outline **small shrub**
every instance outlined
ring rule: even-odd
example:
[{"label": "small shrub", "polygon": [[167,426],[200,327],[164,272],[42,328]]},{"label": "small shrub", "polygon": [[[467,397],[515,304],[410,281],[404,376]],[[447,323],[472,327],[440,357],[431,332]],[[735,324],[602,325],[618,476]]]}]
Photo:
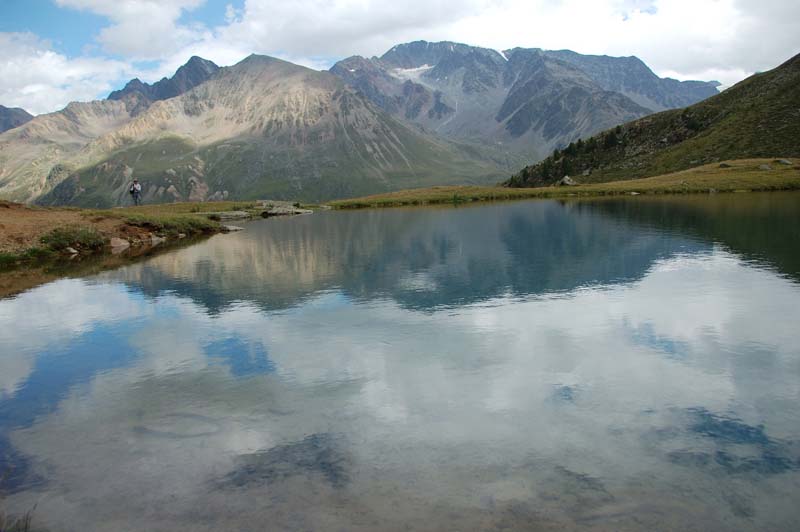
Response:
[{"label": "small shrub", "polygon": [[13,519],[5,514],[1,509],[0,512],[0,532],[27,532],[31,530],[32,516],[32,511],[28,512],[21,517]]},{"label": "small shrub", "polygon": [[92,250],[97,250],[103,247],[105,243],[105,238],[92,228],[80,227],[64,227],[55,229],[49,233],[41,237],[40,241],[49,249],[55,251],[62,251],[68,247],[80,248]]},{"label": "small shrub", "polygon": [[5,269],[10,268],[16,265],[20,259],[18,255],[7,253],[0,253],[0,269]]},{"label": "small shrub", "polygon": [[20,255],[21,260],[28,262],[36,262],[45,261],[53,258],[55,251],[51,249],[37,247],[33,247],[26,250]]}]

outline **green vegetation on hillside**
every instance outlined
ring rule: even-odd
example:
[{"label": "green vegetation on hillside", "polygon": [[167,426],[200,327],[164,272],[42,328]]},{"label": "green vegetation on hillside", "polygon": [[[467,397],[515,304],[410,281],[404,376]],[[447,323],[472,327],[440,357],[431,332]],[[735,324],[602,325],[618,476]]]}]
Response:
[{"label": "green vegetation on hillside", "polygon": [[386,137],[398,140],[403,152],[375,153],[374,142],[352,141],[364,135],[350,126],[343,126],[335,131],[336,142],[316,142],[313,147],[292,144],[288,139],[284,145],[272,139],[241,137],[199,149],[183,139],[171,135],[131,146],[116,152],[104,161],[73,173],[36,202],[45,205],[72,205],[87,208],[107,208],[131,202],[127,189],[132,178],[137,177],[144,187],[144,203],[158,203],[228,197],[246,200],[265,198],[316,202],[323,200],[427,185],[431,183],[492,183],[503,177],[496,163],[470,145],[435,141],[387,119]]},{"label": "green vegetation on hillside", "polygon": [[[552,186],[532,188],[485,187],[461,186],[422,188],[331,202],[332,207],[338,209],[377,207],[391,207],[409,205],[454,204],[472,202],[541,198],[585,197],[639,194],[676,194],[784,190],[800,190],[800,168],[796,163],[790,166],[774,163],[772,159],[753,159],[727,162],[727,167],[721,168],[719,162],[688,170],[647,178],[577,186]],[[759,167],[766,164],[771,165],[770,171]]]},{"label": "green vegetation on hillside", "polygon": [[796,56],[774,70],[752,76],[718,95],[684,109],[662,112],[617,127],[585,140],[580,140],[553,154],[539,163],[526,168],[506,182],[506,186],[517,187],[541,186],[555,183],[565,176],[570,176],[580,184],[597,183],[659,175],[728,159],[800,156],[800,120],[796,112],[800,107],[800,56]]}]

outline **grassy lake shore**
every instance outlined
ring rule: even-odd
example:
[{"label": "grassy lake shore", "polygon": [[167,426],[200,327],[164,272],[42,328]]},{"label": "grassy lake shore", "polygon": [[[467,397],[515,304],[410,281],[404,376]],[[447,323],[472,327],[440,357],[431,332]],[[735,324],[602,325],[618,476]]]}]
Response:
[{"label": "grassy lake shore", "polygon": [[217,213],[229,211],[242,211],[257,215],[258,205],[254,202],[231,202],[181,203],[118,208],[103,210],[30,206],[0,201],[0,270],[56,262],[63,258],[74,260],[103,254],[111,250],[111,240],[115,238],[123,240],[133,248],[144,248],[186,238],[217,233],[224,230]]},{"label": "grassy lake shore", "polygon": [[[236,211],[258,217],[263,210],[263,202],[235,202],[179,203],[105,209],[82,209],[62,207],[44,208],[0,201],[0,298],[9,296],[59,278],[88,275],[145,259],[160,252],[192,244],[198,240],[226,230],[219,219],[227,212]],[[127,241],[127,247],[113,249],[110,242],[115,238]]]},{"label": "grassy lake shore", "polygon": [[[350,199],[339,200],[327,203],[334,209],[349,209],[419,205],[454,204],[473,202],[544,198],[591,197],[622,195],[682,194],[695,193],[770,191],[779,190],[800,190],[800,167],[797,160],[787,159],[792,165],[780,164],[777,159],[750,159],[719,162],[673,173],[646,178],[585,185],[529,188],[490,187],[482,186],[446,186],[405,190]],[[580,182],[580,178],[576,176],[575,181]],[[765,164],[771,169],[763,169]]]}]

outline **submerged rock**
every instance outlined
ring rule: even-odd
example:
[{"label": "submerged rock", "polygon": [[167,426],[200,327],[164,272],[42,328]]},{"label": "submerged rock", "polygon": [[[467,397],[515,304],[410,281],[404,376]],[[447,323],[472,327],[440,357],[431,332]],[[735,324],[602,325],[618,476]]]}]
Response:
[{"label": "submerged rock", "polygon": [[222,230],[225,232],[233,232],[240,231],[244,230],[244,228],[239,226],[231,225],[222,225]]},{"label": "submerged rock", "polygon": [[112,248],[112,253],[116,254],[121,252],[125,250],[130,247],[130,242],[124,239],[116,237],[110,239],[110,244]]},{"label": "submerged rock", "polygon": [[262,217],[267,218],[275,216],[284,216],[306,214],[310,214],[314,212],[308,209],[304,209],[291,205],[282,204],[280,205],[269,205],[261,214]]},{"label": "submerged rock", "polygon": [[228,489],[256,485],[267,485],[281,482],[288,478],[295,476],[318,475],[333,487],[343,487],[349,480],[349,458],[338,438],[325,432],[311,435],[299,441],[290,442],[259,452],[239,456],[236,461],[236,467],[217,482],[220,486]]}]

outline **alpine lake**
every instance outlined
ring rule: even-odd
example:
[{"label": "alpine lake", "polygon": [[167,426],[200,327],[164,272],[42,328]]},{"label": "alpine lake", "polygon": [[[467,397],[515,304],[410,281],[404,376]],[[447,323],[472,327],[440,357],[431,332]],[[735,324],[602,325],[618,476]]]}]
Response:
[{"label": "alpine lake", "polygon": [[453,207],[318,212],[311,215],[249,222],[241,233],[223,235],[94,276],[59,280],[0,301],[0,509],[17,517],[31,510],[32,531],[232,531],[299,530],[330,531],[417,530],[790,531],[800,526],[800,193],[786,192],[559,201],[540,200]]}]

